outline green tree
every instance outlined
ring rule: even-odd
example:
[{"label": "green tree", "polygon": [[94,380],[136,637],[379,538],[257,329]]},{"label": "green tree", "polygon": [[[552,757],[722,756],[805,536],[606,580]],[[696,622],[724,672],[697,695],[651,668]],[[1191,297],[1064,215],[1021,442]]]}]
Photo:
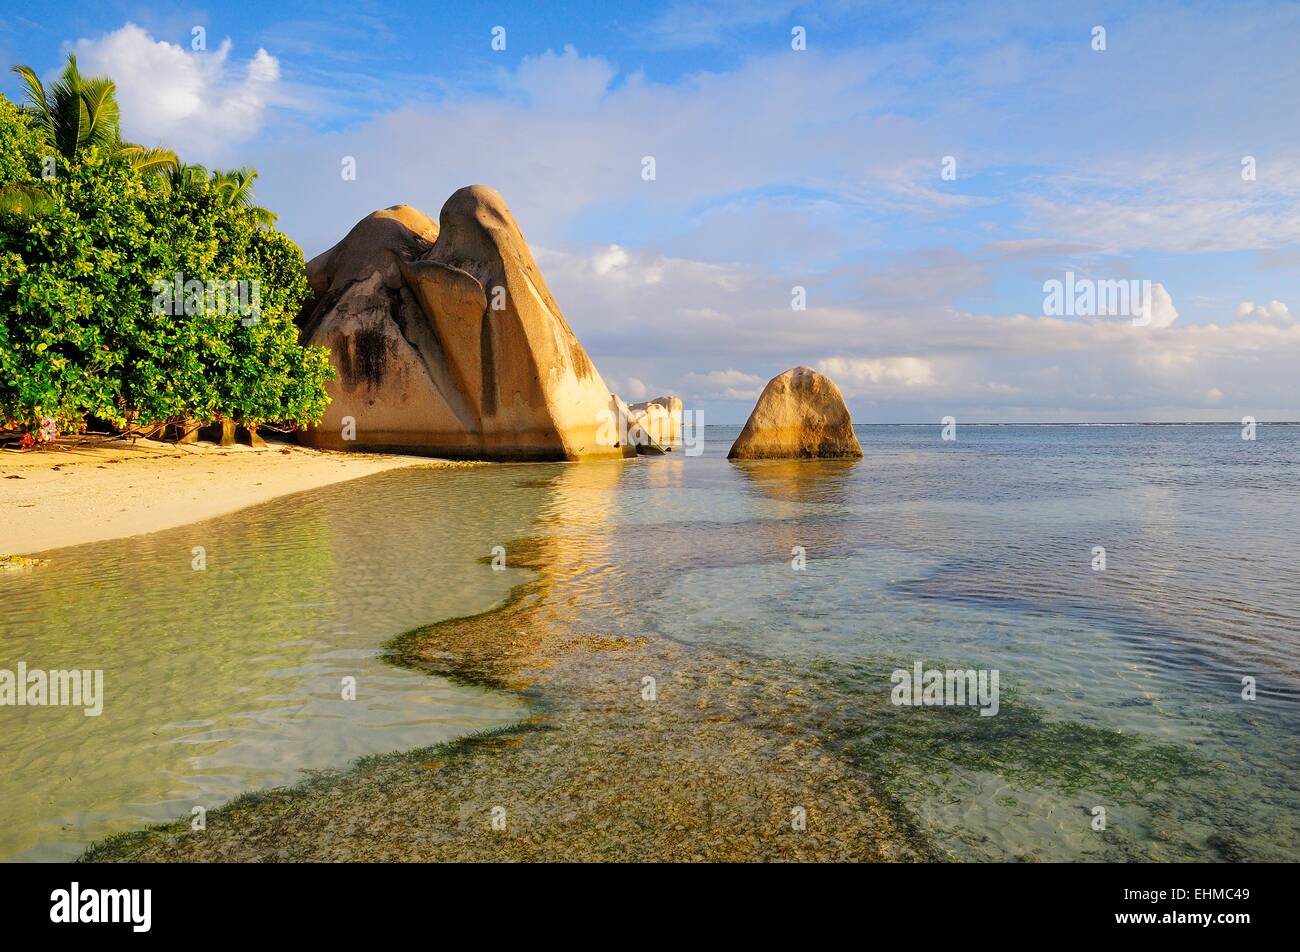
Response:
[{"label": "green tree", "polygon": [[65,431],[91,416],[119,427],[185,418],[232,418],[250,424],[275,421],[303,424],[319,420],[328,401],[323,385],[333,374],[325,349],[300,346],[294,319],[308,293],[301,251],[286,236],[260,228],[256,217],[213,184],[205,170],[172,169],[178,187],[155,187],[158,179],[115,145],[85,144],[52,182],[40,182],[41,160],[48,143],[36,120],[0,97],[0,190],[43,186],[50,206],[38,217],[0,213],[0,424],[31,431],[45,417]]},{"label": "green tree", "polygon": [[166,190],[170,192],[194,188],[206,188],[210,182],[208,170],[202,165],[189,164],[178,162],[175,166],[169,169],[164,173],[163,178]]},{"label": "green tree", "polygon": [[116,85],[106,76],[84,77],[79,71],[75,54],[69,54],[63,73],[48,92],[33,69],[25,64],[11,67],[23,80],[27,97],[26,108],[45,141],[67,163],[74,162],[81,151],[93,147],[105,154],[115,153],[122,156],[140,171],[162,173],[178,164],[175,152],[161,148],[149,148],[123,141],[120,134],[120,110],[116,98]]},{"label": "green tree", "polygon": [[212,172],[212,180],[225,204],[247,210],[257,223],[270,227],[278,216],[266,209],[254,204],[253,191],[253,183],[258,175],[257,171],[248,167],[242,167],[236,170]]},{"label": "green tree", "polygon": [[40,166],[43,138],[40,132],[32,127],[31,120],[6,99],[0,96],[0,215],[29,215],[50,208],[50,198],[41,181]]}]

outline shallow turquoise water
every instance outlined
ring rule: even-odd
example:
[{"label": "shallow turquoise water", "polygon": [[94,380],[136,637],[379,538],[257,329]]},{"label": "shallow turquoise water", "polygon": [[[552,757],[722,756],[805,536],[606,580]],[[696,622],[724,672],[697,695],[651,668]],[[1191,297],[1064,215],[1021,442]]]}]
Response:
[{"label": "shallow turquoise water", "polygon": [[[1294,569],[1300,549],[1300,427],[1263,426],[1252,444],[1234,427],[961,427],[956,443],[944,443],[938,427],[860,427],[863,461],[731,464],[723,457],[738,428],[709,428],[706,454],[610,463],[396,471],[279,501],[194,527],[56,552],[50,567],[1,579],[0,665],[105,667],[108,702],[100,719],[61,709],[0,709],[0,856],[66,856],[95,835],[173,816],[371,752],[417,746],[521,716],[522,701],[390,667],[377,657],[381,644],[406,629],[494,605],[520,576],[481,565],[492,546],[537,533],[570,533],[602,562],[565,592],[586,624],[601,618],[611,634],[647,634],[782,666],[823,714],[804,725],[877,780],[883,793],[955,857],[974,859],[1300,859],[1300,585]],[[914,664],[999,670],[1002,696],[999,715],[982,719],[969,709],[891,706],[889,672]],[[338,680],[353,673],[361,686],[357,701],[339,700]],[[191,571],[190,547],[208,547],[209,570]],[[1258,699],[1242,700],[1242,676],[1258,679]],[[1107,549],[1106,571],[1091,568],[1096,545]],[[806,569],[790,568],[795,545],[806,551]],[[1107,829],[1093,829],[1093,808],[1106,808]]]}]

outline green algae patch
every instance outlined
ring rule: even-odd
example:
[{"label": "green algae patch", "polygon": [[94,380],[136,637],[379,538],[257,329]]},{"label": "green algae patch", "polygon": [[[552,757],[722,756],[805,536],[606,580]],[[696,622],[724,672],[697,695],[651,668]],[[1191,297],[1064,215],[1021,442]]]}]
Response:
[{"label": "green algae patch", "polygon": [[882,715],[878,723],[866,724],[847,749],[864,765],[871,764],[884,778],[925,776],[933,790],[939,788],[936,779],[956,769],[997,774],[1019,787],[1053,787],[1067,793],[1096,789],[1115,799],[1128,798],[1208,772],[1209,767],[1185,747],[1075,721],[1049,719],[1040,709],[1018,702],[1010,691],[1005,694],[1001,710],[995,717],[980,717],[976,709],[965,707],[896,708]]}]

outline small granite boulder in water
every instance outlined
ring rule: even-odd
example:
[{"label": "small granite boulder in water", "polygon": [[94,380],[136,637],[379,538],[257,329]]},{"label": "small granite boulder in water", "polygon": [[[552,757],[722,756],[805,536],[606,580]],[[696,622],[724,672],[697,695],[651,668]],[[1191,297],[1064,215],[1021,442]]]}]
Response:
[{"label": "small granite boulder in water", "polygon": [[731,459],[859,458],[864,454],[853,431],[849,412],[840,390],[829,378],[808,367],[797,367],[780,374],[766,385],[742,432],[727,455]]},{"label": "small granite boulder in water", "polygon": [[676,396],[665,396],[649,401],[631,404],[628,408],[630,431],[629,439],[637,446],[639,452],[657,453],[670,452],[682,445],[681,427],[682,407],[681,399]]}]

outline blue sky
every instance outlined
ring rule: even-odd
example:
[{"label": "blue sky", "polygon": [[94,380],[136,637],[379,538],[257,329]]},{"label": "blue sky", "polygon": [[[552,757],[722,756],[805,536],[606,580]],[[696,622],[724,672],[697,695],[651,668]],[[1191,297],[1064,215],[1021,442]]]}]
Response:
[{"label": "blue sky", "polygon": [[[1300,106],[1300,7],[1268,3],[1020,4],[729,3],[605,4],[382,3],[162,6],[118,2],[21,4],[0,1],[0,58],[53,74],[68,51],[117,81],[128,136],[176,148],[188,162],[259,168],[259,198],[310,257],[327,248],[370,210],[404,201],[434,215],[452,190],[475,181],[496,186],[510,203],[562,308],[609,383],[629,400],[675,391],[714,422],[742,422],[766,379],[797,363],[820,367],[840,383],[859,422],[1141,420],[1300,419],[1295,373],[1300,360]],[[1083,280],[1147,280],[1156,288],[1151,322],[1045,313],[1043,285],[1073,272]],[[18,97],[17,76],[3,74],[0,93]],[[806,288],[807,310],[791,309],[793,287]],[[345,156],[356,159],[356,180],[339,175]],[[491,49],[495,26],[505,27],[506,50]],[[644,156],[655,157],[655,180],[641,177]],[[792,50],[793,28],[804,29],[807,49]],[[955,178],[942,177],[944,156],[955,160]]]}]

